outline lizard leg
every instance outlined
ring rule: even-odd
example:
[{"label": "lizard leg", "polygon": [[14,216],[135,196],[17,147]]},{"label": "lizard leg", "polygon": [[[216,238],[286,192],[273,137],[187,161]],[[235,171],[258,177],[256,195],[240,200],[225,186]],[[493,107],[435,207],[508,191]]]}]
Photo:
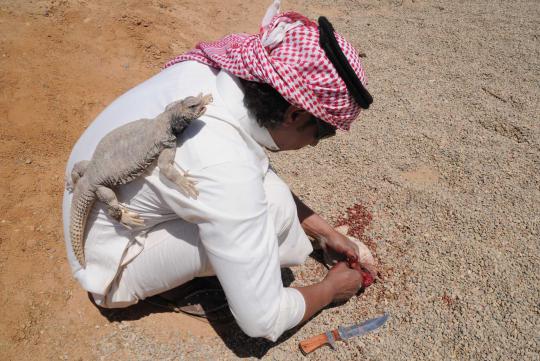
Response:
[{"label": "lizard leg", "polygon": [[188,196],[196,199],[199,194],[195,186],[195,182],[188,179],[189,175],[187,171],[182,170],[183,174],[175,167],[174,162],[176,148],[165,148],[161,153],[158,158],[158,165],[161,174],[162,174],[168,179],[175,184]]},{"label": "lizard leg", "polygon": [[144,221],[140,217],[140,215],[134,212],[128,211],[126,207],[120,204],[113,190],[104,186],[99,186],[96,191],[96,194],[99,200],[106,204],[109,215],[129,229],[133,227],[144,226]]},{"label": "lizard leg", "polygon": [[71,172],[70,176],[71,177],[66,179],[66,187],[69,191],[73,191],[74,188],[78,181],[84,174],[90,162],[91,161],[85,160],[76,163],[73,168]]}]

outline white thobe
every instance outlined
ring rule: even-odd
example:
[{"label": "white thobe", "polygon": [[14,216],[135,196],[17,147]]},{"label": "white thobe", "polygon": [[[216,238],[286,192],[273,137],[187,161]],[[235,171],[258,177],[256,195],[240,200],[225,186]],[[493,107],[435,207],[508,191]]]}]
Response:
[{"label": "white thobe", "polygon": [[175,163],[183,169],[187,169],[199,192],[197,199],[186,196],[173,184],[159,173],[159,169],[154,165],[142,176],[128,184],[115,189],[120,202],[125,203],[130,211],[139,213],[146,226],[130,231],[107,216],[104,205],[96,201],[88,219],[85,246],[86,267],[82,269],[74,256],[69,235],[70,193],[64,193],[63,211],[64,229],[68,259],[75,277],[86,291],[92,293],[97,304],[106,307],[123,307],[182,284],[198,276],[217,275],[226,295],[231,310],[238,324],[248,335],[276,340],[284,331],[297,325],[305,313],[305,302],[299,290],[282,286],[280,267],[301,264],[313,248],[300,226],[290,190],[269,167],[269,160],[263,148],[277,149],[268,131],[257,124],[243,104],[243,92],[237,79],[225,71],[220,71],[195,62],[183,62],[168,68],[124,94],[107,107],[87,129],[76,144],[68,161],[67,170],[80,160],[90,159],[100,139],[112,129],[139,118],[153,118],[164,110],[167,104],[187,96],[211,93],[214,99],[203,116],[193,122],[179,137]]}]

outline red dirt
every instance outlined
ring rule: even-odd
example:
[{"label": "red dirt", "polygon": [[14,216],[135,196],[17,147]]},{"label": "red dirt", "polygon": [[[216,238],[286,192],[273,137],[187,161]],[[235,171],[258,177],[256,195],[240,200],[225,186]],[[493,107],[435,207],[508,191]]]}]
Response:
[{"label": "red dirt", "polygon": [[372,213],[363,205],[358,203],[346,209],[346,216],[339,217],[334,227],[345,226],[343,225],[349,226],[347,234],[360,240],[368,246],[375,256],[376,250],[375,243],[372,238],[366,235],[365,232],[369,227],[373,219]]}]

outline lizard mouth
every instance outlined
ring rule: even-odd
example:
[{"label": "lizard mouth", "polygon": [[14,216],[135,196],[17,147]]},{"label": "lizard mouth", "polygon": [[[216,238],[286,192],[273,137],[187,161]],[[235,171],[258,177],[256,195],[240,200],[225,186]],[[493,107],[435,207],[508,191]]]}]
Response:
[{"label": "lizard mouth", "polygon": [[198,112],[197,114],[197,118],[198,118],[204,114],[206,110],[206,107],[202,107]]}]

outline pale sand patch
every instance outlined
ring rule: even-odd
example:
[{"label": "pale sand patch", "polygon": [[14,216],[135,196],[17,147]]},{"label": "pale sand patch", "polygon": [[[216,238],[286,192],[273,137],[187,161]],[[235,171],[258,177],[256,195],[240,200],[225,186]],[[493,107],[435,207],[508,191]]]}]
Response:
[{"label": "pale sand patch", "polygon": [[401,176],[409,182],[413,184],[423,186],[435,184],[438,180],[440,176],[435,169],[431,168],[428,166],[420,166],[420,167],[407,171],[402,172]]}]

